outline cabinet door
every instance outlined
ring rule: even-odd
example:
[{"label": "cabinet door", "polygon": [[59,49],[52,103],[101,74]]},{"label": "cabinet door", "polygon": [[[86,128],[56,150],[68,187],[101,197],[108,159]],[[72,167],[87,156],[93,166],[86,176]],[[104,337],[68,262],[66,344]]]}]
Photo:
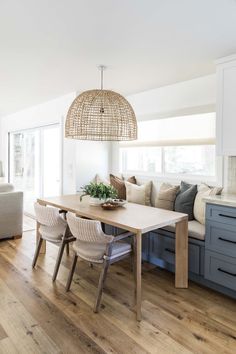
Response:
[{"label": "cabinet door", "polygon": [[217,155],[224,155],[228,156],[236,154],[236,97],[235,99],[236,91],[236,59],[235,61],[219,66],[218,71],[218,81],[217,112]]}]

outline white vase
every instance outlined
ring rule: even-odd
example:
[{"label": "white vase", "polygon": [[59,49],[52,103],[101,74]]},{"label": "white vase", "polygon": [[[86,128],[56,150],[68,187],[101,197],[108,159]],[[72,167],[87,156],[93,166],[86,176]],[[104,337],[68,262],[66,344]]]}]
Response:
[{"label": "white vase", "polygon": [[91,197],[90,198],[89,204],[93,206],[99,206],[106,201],[104,200],[106,199],[102,199]]}]

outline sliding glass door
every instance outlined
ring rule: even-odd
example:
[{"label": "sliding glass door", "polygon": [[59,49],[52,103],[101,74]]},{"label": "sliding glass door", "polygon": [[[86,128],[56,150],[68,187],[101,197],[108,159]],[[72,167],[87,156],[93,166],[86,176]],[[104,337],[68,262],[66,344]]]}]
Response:
[{"label": "sliding glass door", "polygon": [[9,133],[9,181],[14,184],[16,189],[24,191],[24,209],[26,213],[33,214],[33,204],[38,197],[47,196],[55,196],[60,194],[61,190],[61,149],[60,128],[59,124],[37,128]]}]

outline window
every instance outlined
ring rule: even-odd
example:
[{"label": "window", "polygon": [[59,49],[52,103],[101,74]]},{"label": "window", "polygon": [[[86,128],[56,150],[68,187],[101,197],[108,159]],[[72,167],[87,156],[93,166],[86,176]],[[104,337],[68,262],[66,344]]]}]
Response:
[{"label": "window", "polygon": [[196,145],[194,146],[173,146],[164,148],[164,159],[165,169],[166,173],[182,175],[210,176],[213,177],[215,174],[215,145]]},{"label": "window", "polygon": [[138,173],[142,172],[147,173],[161,173],[162,169],[162,149],[159,147],[133,147],[135,148],[121,149],[121,159],[122,163],[123,171]]},{"label": "window", "polygon": [[215,113],[207,113],[188,116],[138,122],[139,132],[138,140],[134,142],[126,142],[120,143],[120,169],[122,173],[133,173],[141,175],[154,175],[174,177],[192,177],[195,179],[216,180],[216,172],[217,168],[216,164],[215,143]]}]

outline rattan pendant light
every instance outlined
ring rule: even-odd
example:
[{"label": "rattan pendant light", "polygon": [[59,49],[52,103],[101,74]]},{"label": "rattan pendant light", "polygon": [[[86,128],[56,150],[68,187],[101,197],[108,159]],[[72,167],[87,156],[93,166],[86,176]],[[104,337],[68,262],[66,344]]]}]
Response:
[{"label": "rattan pendant light", "polygon": [[121,95],[113,91],[103,89],[103,76],[104,66],[100,66],[101,74],[101,89],[88,90],[79,95],[72,103],[67,114],[65,129],[65,137],[81,140],[117,141],[133,140],[137,140],[137,124],[135,114],[129,102]]}]

